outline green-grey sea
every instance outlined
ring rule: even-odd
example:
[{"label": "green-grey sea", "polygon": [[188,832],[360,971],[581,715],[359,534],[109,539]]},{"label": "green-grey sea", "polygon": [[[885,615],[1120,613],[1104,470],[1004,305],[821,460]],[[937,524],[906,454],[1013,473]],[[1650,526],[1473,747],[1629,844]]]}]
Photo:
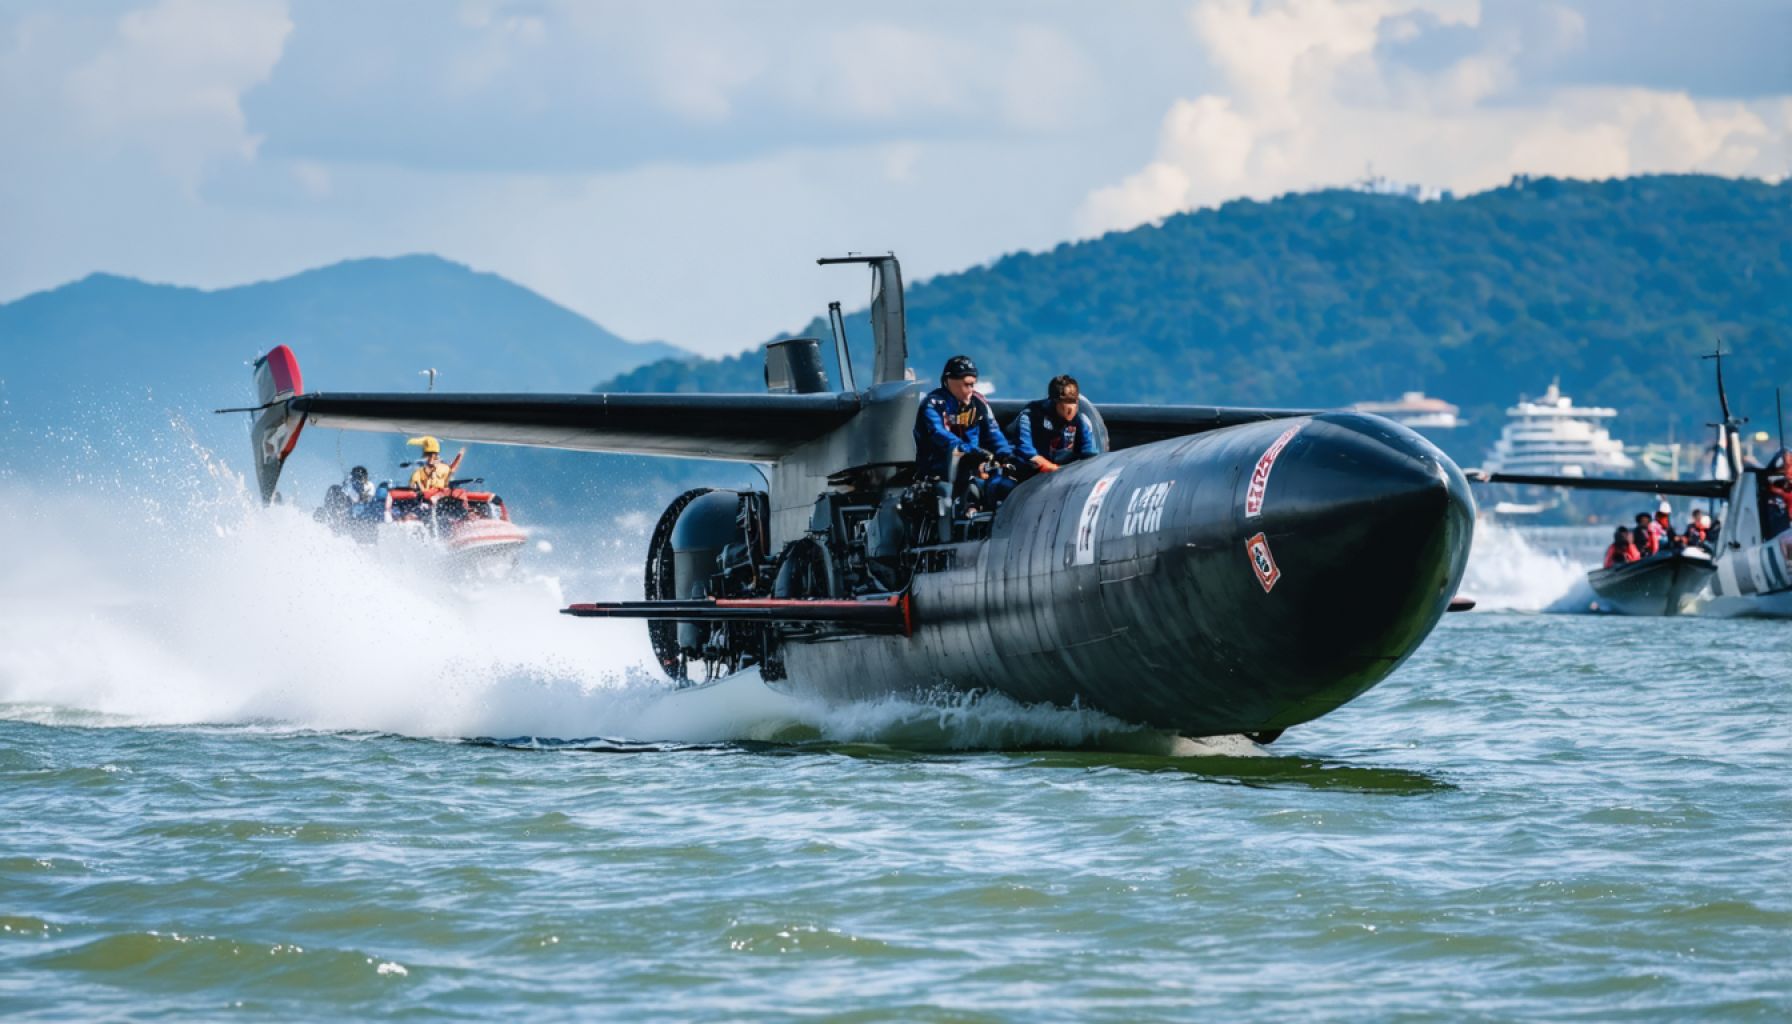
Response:
[{"label": "green-grey sea", "polygon": [[[33,493],[0,519],[0,1013],[5,1020],[482,1018],[676,1020],[1785,1020],[1792,1017],[1792,633],[1787,622],[1628,619],[1519,611],[1502,599],[1448,619],[1409,662],[1364,698],[1265,747],[1146,734],[1087,712],[1025,708],[994,699],[825,707],[779,698],[751,676],[676,695],[651,675],[637,625],[578,622],[552,613],[559,601],[625,590],[634,554],[618,533],[613,568],[567,565],[546,534],[516,578],[474,591],[432,586],[426,565],[376,559],[327,535],[295,509],[212,519],[203,530],[175,514],[108,532],[72,503]],[[1479,578],[1507,587],[1526,563],[1503,550]]]}]

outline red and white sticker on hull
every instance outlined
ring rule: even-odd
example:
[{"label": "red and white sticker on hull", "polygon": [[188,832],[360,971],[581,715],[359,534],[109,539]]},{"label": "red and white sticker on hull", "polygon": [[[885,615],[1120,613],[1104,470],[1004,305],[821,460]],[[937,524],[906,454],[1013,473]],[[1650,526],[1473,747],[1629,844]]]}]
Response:
[{"label": "red and white sticker on hull", "polygon": [[1252,567],[1265,593],[1270,593],[1282,574],[1270,550],[1266,535],[1260,531],[1246,541],[1246,552]]},{"label": "red and white sticker on hull", "polygon": [[1275,461],[1287,445],[1301,429],[1301,425],[1297,424],[1283,432],[1265,451],[1255,465],[1248,482],[1245,500],[1245,515],[1246,519],[1259,517],[1262,511],[1268,483]]}]

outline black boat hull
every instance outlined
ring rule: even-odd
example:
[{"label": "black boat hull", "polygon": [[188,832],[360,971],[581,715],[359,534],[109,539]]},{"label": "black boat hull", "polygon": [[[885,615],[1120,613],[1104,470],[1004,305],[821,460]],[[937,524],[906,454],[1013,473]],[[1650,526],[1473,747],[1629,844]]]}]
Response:
[{"label": "black boat hull", "polygon": [[1273,732],[1321,716],[1378,683],[1416,649],[1447,609],[1464,570],[1473,528],[1473,505],[1460,470],[1423,438],[1380,417],[1329,413],[1318,417],[1244,426],[1127,449],[1027,482],[1002,505],[989,540],[955,545],[946,568],[918,574],[912,585],[913,635],[852,636],[786,644],[783,689],[844,702],[933,689],[999,692],[1019,701],[1098,709],[1123,720],[1193,735]]},{"label": "black boat hull", "polygon": [[1593,570],[1588,573],[1588,582],[1599,598],[1599,609],[1633,616],[1669,616],[1691,612],[1716,571],[1709,554],[1700,549],[1690,548],[1659,553],[1637,562]]}]

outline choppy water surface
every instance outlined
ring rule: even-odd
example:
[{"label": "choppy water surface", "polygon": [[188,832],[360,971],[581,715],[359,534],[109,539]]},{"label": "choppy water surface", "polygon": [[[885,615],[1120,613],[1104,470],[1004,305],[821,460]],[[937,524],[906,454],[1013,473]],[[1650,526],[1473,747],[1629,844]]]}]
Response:
[{"label": "choppy water surface", "polygon": [[[1473,613],[1451,617],[1406,667],[1359,702],[1260,751],[1240,743],[1195,748],[1085,714],[1022,709],[1000,702],[823,709],[770,695],[752,678],[673,698],[637,671],[643,646],[628,625],[573,622],[551,614],[568,582],[526,577],[477,602],[440,600],[402,565],[370,565],[295,522],[244,519],[171,545],[152,523],[131,537],[46,528],[11,511],[0,528],[34,527],[41,541],[0,555],[0,1011],[10,1018],[455,1015],[712,1019],[787,1015],[952,1020],[1349,1017],[1783,1019],[1792,1011],[1792,631],[1786,624]],[[287,589],[262,588],[269,548],[298,579]]]}]

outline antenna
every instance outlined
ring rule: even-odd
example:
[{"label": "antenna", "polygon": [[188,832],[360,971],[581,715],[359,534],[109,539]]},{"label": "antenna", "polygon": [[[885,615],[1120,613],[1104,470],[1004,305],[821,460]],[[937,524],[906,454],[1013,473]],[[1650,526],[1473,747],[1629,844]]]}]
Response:
[{"label": "antenna", "polygon": [[1713,426],[1719,427],[1719,438],[1725,460],[1730,471],[1730,479],[1739,480],[1742,475],[1742,460],[1739,441],[1739,426],[1747,420],[1739,420],[1733,417],[1728,403],[1722,375],[1722,349],[1720,344],[1714,352],[1700,358],[1714,360],[1716,365],[1716,377],[1722,422]]},{"label": "antenna", "polygon": [[1781,389],[1776,385],[1776,416],[1781,449],[1786,451],[1786,436],[1781,397]]},{"label": "antenna", "polygon": [[1721,345],[1711,354],[1700,358],[1714,360],[1716,364],[1716,380],[1721,413],[1725,426],[1731,425],[1733,420],[1728,403],[1722,375],[1722,354]]}]

